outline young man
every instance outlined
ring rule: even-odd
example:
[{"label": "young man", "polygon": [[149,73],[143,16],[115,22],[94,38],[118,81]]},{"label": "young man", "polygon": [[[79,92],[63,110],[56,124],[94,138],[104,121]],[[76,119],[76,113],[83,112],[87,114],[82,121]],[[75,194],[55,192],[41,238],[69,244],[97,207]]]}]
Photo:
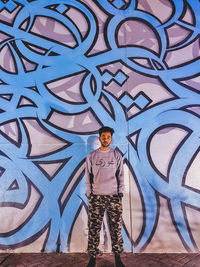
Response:
[{"label": "young man", "polygon": [[96,257],[100,252],[98,248],[100,239],[100,231],[105,211],[107,211],[108,221],[110,230],[112,245],[112,250],[115,255],[115,267],[125,267],[120,258],[120,254],[123,250],[123,241],[121,233],[122,215],[122,201],[124,185],[124,181],[123,162],[121,154],[116,150],[114,150],[109,147],[112,141],[113,129],[109,127],[103,127],[99,129],[99,139],[101,144],[100,148],[90,153],[89,154],[86,159],[86,177],[85,181],[86,187],[86,194],[88,198],[88,253],[90,256],[90,260],[87,267],[94,267],[96,264]]}]

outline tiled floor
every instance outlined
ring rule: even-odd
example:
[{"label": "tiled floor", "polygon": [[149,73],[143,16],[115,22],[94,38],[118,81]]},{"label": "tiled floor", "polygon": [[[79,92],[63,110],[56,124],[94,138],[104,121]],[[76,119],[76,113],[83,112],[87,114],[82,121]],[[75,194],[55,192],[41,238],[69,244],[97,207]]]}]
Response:
[{"label": "tiled floor", "polygon": [[[0,253],[0,266],[9,267],[25,267],[23,266],[32,267],[63,267],[84,267],[87,265],[89,258],[87,254],[81,253],[32,253],[16,254]],[[191,267],[200,267],[200,254],[196,253],[178,254],[150,254],[146,253],[138,254],[127,253],[123,253],[121,257],[126,267],[133,267],[131,266],[140,267],[147,267],[145,266],[160,267],[169,266],[174,267],[178,266]],[[108,253],[98,257],[96,267],[114,267],[114,259],[113,255]]]}]

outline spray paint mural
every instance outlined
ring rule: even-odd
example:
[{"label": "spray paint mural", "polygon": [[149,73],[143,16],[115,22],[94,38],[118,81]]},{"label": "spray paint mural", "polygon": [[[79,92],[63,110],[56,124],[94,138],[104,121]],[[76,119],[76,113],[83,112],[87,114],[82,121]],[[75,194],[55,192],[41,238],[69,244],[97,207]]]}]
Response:
[{"label": "spray paint mural", "polygon": [[[196,0],[78,0],[0,0],[0,251],[12,250],[16,252],[59,251],[85,251],[87,244],[87,200],[85,196],[84,175],[85,156],[98,146],[98,128],[103,125],[109,125],[115,129],[113,146],[117,146],[124,158],[125,179],[126,185],[124,198],[123,231],[125,251],[142,252],[183,252],[198,251],[200,244],[199,231],[200,187],[199,164],[200,160],[199,145],[200,88],[199,61],[200,2]],[[101,248],[108,252],[111,247],[107,222],[105,217],[101,234]]]}]

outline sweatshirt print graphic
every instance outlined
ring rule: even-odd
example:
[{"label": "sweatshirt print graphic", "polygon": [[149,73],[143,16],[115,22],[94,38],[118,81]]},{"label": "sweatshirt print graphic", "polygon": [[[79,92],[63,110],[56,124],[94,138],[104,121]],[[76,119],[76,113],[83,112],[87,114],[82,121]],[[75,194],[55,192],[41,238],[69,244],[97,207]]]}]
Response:
[{"label": "sweatshirt print graphic", "polygon": [[[104,151],[98,149],[90,153],[89,153],[86,159],[86,171],[85,175],[86,193],[88,196],[92,193],[96,195],[112,195],[122,193],[124,188],[124,179],[123,164],[123,160],[121,154],[116,150],[111,149]],[[93,178],[91,182],[91,173]]]}]

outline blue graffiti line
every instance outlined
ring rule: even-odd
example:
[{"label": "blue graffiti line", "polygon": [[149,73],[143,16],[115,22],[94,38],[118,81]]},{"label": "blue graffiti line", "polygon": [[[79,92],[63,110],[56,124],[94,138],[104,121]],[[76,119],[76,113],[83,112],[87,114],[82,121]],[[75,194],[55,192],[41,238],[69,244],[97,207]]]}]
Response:
[{"label": "blue graffiti line", "polygon": [[[167,53],[175,52],[190,45],[195,41],[199,34],[200,17],[199,19],[200,5],[198,0],[172,1],[172,12],[164,23],[149,11],[143,11],[138,8],[137,1],[99,1],[93,1],[107,17],[104,27],[100,26],[100,20],[94,9],[81,1],[69,0],[11,1],[0,1],[0,11],[5,9],[11,13],[20,8],[11,23],[3,22],[0,27],[3,38],[0,44],[0,49],[3,57],[0,69],[0,182],[0,206],[22,209],[29,203],[33,190],[38,197],[38,201],[30,216],[16,229],[6,234],[0,232],[0,248],[18,248],[33,242],[38,235],[48,229],[44,250],[54,252],[59,244],[61,251],[68,251],[70,247],[70,237],[76,217],[82,207],[86,208],[86,199],[83,191],[84,167],[85,156],[94,148],[89,144],[85,145],[91,137],[96,137],[96,132],[101,125],[109,125],[114,128],[116,143],[135,175],[143,202],[144,221],[143,227],[136,241],[129,234],[123,233],[130,250],[141,251],[149,244],[157,224],[159,214],[157,194],[160,194],[168,199],[171,214],[175,227],[186,250],[195,251],[197,247],[193,239],[191,231],[188,227],[184,208],[187,204],[198,209],[200,205],[199,193],[187,188],[183,183],[188,165],[199,147],[199,115],[187,111],[183,107],[199,105],[200,101],[199,93],[184,85],[184,80],[198,76],[199,56],[193,58],[173,67],[168,66],[166,59]],[[149,148],[151,140],[158,129],[170,126],[181,128],[188,133],[187,137],[175,153],[168,167],[168,175],[166,181],[151,162]],[[119,42],[120,26],[128,26],[130,21],[139,22],[148,28],[157,44],[157,52],[142,43],[123,45]],[[144,78],[155,79],[172,98],[155,103],[150,91],[140,91],[133,96],[128,90],[133,87],[129,82],[132,74],[137,74]],[[63,145],[45,153],[38,151],[37,155],[32,155],[34,145],[31,138],[31,126],[27,126],[27,122],[34,123],[37,130]],[[181,41],[170,47],[170,37],[167,30],[175,24],[185,29],[189,34]],[[48,174],[42,166],[46,164],[61,164],[53,175]],[[188,23],[182,19],[189,5],[194,23]],[[100,32],[106,48],[95,48]],[[133,133],[138,133],[136,145],[130,141]],[[65,34],[60,38],[55,27],[63,29]],[[137,109],[139,113],[128,115],[133,108]],[[84,20],[83,26],[78,23],[79,17]],[[138,59],[145,60],[146,64],[138,63]],[[69,14],[76,11],[77,17]],[[117,68],[111,66],[118,62]],[[116,91],[120,88],[119,95]]]},{"label": "blue graffiti line", "polygon": [[1,12],[4,8],[10,12],[11,12],[18,6],[11,0],[4,0],[6,1],[1,0],[0,3],[0,10]]}]

